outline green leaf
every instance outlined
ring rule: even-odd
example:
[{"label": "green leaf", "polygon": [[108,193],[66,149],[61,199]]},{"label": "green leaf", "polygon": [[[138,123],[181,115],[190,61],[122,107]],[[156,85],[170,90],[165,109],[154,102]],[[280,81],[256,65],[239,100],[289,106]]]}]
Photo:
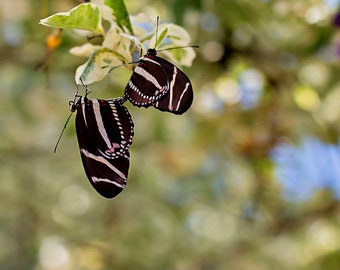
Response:
[{"label": "green leaf", "polygon": [[122,62],[117,55],[116,52],[110,50],[106,48],[102,48],[94,51],[86,63],[78,67],[76,72],[75,79],[78,85],[81,81],[85,84],[90,84],[94,82],[102,80],[110,71],[112,67],[118,66],[122,64]]},{"label": "green leaf", "polygon": [[127,10],[125,5],[124,0],[104,0],[105,5],[110,6],[108,7],[112,8],[114,15],[115,16],[117,21],[116,21],[120,28],[122,28],[122,26],[124,26],[128,29],[130,34],[133,35],[133,29],[130,21],[129,14]]},{"label": "green leaf", "polygon": [[104,34],[101,21],[101,15],[99,9],[96,5],[89,3],[85,3],[79,5],[68,12],[57,13],[48,17],[44,19],[40,20],[40,24],[47,26],[56,28],[69,29],[75,29],[88,30],[92,32],[100,34]]},{"label": "green leaf", "polygon": [[168,33],[168,29],[166,26],[164,29],[160,34],[156,42],[156,45],[160,45],[166,37]]}]

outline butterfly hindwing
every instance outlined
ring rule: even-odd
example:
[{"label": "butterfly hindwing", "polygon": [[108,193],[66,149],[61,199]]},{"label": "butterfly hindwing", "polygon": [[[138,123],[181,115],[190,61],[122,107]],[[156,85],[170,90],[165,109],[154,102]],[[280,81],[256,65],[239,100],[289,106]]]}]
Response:
[{"label": "butterfly hindwing", "polygon": [[166,94],[169,89],[168,79],[165,71],[161,65],[156,61],[152,59],[147,57],[143,57],[138,63],[138,64],[134,69],[133,73],[125,89],[125,97],[134,105],[140,107],[148,107],[152,105],[163,96]]},{"label": "butterfly hindwing", "polygon": [[130,152],[126,151],[125,155],[111,160],[106,159],[100,155],[93,154],[88,151],[84,149],[81,149],[81,157],[86,174],[90,182],[95,189],[100,194],[104,197],[108,198],[112,198],[118,195],[125,187],[127,183],[128,172],[129,168],[129,153]]},{"label": "butterfly hindwing", "polygon": [[126,187],[129,165],[129,154],[128,149],[132,142],[133,130],[133,123],[130,115],[126,108],[121,103],[116,100],[106,100],[88,99],[85,96],[76,103],[77,112],[76,117],[76,129],[81,156],[86,175],[93,186],[102,196],[109,198],[115,197]]},{"label": "butterfly hindwing", "polygon": [[154,107],[162,111],[166,111],[171,112],[175,114],[182,114],[187,111],[190,107],[192,103],[193,99],[193,94],[192,85],[189,79],[184,72],[174,65],[168,61],[160,57],[154,56],[155,60],[162,66],[166,73],[168,77],[169,87],[169,91],[162,98],[155,102]]}]

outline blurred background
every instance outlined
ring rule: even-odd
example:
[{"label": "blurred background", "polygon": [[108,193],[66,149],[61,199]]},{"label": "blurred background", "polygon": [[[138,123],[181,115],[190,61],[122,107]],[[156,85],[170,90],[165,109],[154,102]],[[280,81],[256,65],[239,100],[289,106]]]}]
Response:
[{"label": "blurred background", "polygon": [[[47,270],[164,269],[188,270],[207,269],[249,269],[256,270],[279,269],[340,269],[340,81],[340,19],[337,15],[339,0],[215,0],[125,1],[131,16],[143,12],[154,18],[159,15],[163,21],[179,23],[191,34],[193,45],[200,45],[193,66],[184,70],[193,83],[195,97],[193,106],[185,115],[177,116],[151,109],[139,109],[126,103],[135,123],[135,137],[130,149],[131,161],[127,188],[116,198],[109,200],[103,198],[90,186],[82,166],[74,126],[74,115],[69,123],[56,154],[52,151],[69,113],[68,101],[74,98],[74,74],[76,67],[87,60],[69,54],[69,49],[86,41],[71,30],[61,32],[61,45],[51,54],[46,53],[45,38],[54,31],[38,24],[39,20],[57,12],[69,10],[80,2],[73,0],[50,1],[46,0],[0,0],[0,45],[0,270],[23,269]],[[114,72],[104,80],[91,86],[93,99],[121,96],[131,73],[125,68]]]}]

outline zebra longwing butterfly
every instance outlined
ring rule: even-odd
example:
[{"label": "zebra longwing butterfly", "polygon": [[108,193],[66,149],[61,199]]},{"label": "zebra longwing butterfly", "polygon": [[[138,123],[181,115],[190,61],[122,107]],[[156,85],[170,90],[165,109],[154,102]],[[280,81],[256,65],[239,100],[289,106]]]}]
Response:
[{"label": "zebra longwing butterfly", "polygon": [[132,138],[134,134],[134,125],[128,111],[122,104],[125,100],[121,98],[107,100],[95,99],[89,99],[85,96],[82,97],[73,105],[71,110],[76,111],[76,131],[83,165],[87,176],[90,182],[99,194],[107,198],[112,198],[118,195],[126,186],[129,166],[129,153],[128,149],[132,142]]},{"label": "zebra longwing butterfly", "polygon": [[125,89],[124,96],[134,105],[140,107],[146,107],[153,106],[162,111],[166,111],[176,114],[181,114],[187,111],[191,106],[193,99],[193,92],[191,83],[188,77],[177,66],[162,58],[157,56],[157,51],[154,49],[149,49],[145,55],[139,60],[138,64],[135,68],[131,77]]}]

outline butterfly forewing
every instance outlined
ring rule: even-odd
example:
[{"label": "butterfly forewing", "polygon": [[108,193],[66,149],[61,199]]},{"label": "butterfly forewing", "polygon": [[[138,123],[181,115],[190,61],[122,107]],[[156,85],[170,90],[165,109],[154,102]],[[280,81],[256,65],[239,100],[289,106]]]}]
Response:
[{"label": "butterfly forewing", "polygon": [[140,60],[135,68],[131,77],[125,89],[125,95],[133,105],[141,107],[148,107],[152,105],[161,98],[167,93],[169,89],[169,85],[168,78],[166,72],[160,64],[156,61],[146,56]]},{"label": "butterfly forewing", "polygon": [[175,114],[181,114],[187,111],[190,107],[192,103],[193,99],[193,92],[191,83],[188,77],[178,68],[174,65],[168,61],[160,57],[154,56],[154,60],[161,64],[166,73],[168,77],[169,86],[169,90],[166,95],[159,100],[155,102],[154,107],[155,107],[162,111],[166,111],[171,112]]},{"label": "butterfly forewing", "polygon": [[111,100],[106,100],[88,99],[85,96],[76,103],[77,112],[76,117],[76,129],[81,156],[83,164],[87,177],[95,189],[104,197],[111,198],[119,194],[124,188],[127,182],[127,178],[129,166],[129,156],[128,147],[132,144],[133,128],[133,123],[130,115],[125,107],[115,99]]},{"label": "butterfly forewing", "polygon": [[121,103],[114,99],[110,100],[85,99],[82,105],[84,111],[83,114],[88,130],[90,130],[90,136],[93,141],[95,141],[98,149],[102,155],[108,158],[115,158],[123,155],[132,143],[133,131],[133,123],[130,115],[126,108]]}]

